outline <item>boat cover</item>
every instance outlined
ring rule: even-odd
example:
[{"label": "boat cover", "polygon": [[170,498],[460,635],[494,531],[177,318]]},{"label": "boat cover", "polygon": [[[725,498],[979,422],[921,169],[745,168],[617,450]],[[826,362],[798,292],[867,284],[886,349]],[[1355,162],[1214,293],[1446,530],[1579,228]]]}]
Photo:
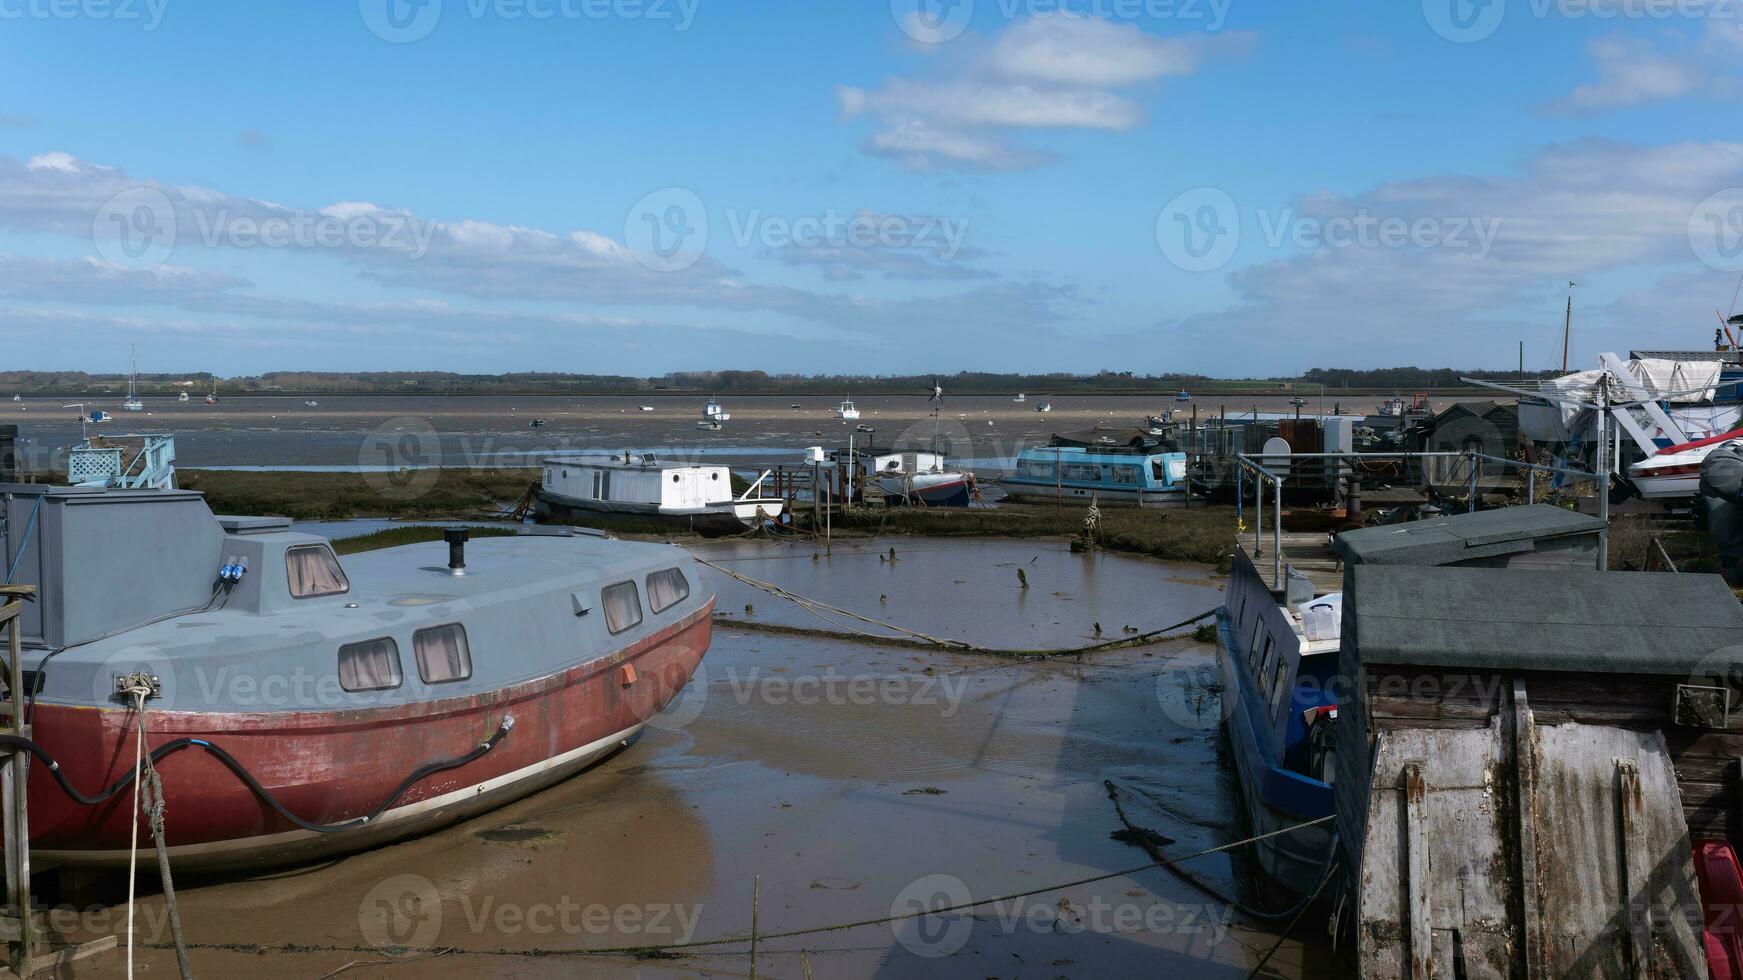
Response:
[{"label": "boat cover", "polygon": [[1705,510],[1709,534],[1728,579],[1735,582],[1743,571],[1743,445],[1728,443],[1710,452],[1702,462],[1700,471],[1699,494]]}]

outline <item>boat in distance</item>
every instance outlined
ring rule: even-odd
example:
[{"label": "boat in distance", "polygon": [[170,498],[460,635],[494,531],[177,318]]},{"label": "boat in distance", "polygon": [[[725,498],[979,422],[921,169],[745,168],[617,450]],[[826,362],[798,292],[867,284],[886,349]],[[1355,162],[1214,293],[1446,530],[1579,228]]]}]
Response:
[{"label": "boat in distance", "polygon": [[635,515],[657,519],[662,523],[708,535],[739,533],[781,516],[786,502],[779,498],[754,496],[761,479],[741,496],[733,496],[729,467],[664,462],[650,454],[626,453],[608,456],[600,455],[547,458],[543,463],[543,474],[535,500],[536,513],[547,518],[566,519],[583,518],[589,514]]},{"label": "boat in distance", "polygon": [[623,746],[679,694],[709,647],[714,596],[693,559],[681,550],[556,528],[467,542],[465,530],[450,530],[448,539],[338,558],[325,538],[293,531],[285,518],[214,517],[198,492],[6,485],[1,543],[21,560],[17,580],[38,583],[42,592],[21,618],[32,740],[56,764],[30,767],[30,839],[37,866],[125,866],[130,853],[131,792],[127,791],[141,721],[164,788],[169,859],[177,869],[235,869],[287,864],[378,846],[495,808],[567,778]]},{"label": "boat in distance", "polygon": [[999,480],[1008,498],[1016,502],[1052,502],[1060,500],[1096,501],[1103,506],[1160,506],[1185,500],[1187,492],[1186,454],[1157,447],[1131,448],[1120,446],[1094,447],[1057,445],[1050,447],[1025,449],[1019,454],[1014,472]]}]

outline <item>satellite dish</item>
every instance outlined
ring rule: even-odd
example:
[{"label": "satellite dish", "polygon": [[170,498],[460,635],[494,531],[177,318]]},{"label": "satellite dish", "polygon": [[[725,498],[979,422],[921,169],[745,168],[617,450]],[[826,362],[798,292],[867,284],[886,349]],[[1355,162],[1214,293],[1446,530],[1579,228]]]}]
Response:
[{"label": "satellite dish", "polygon": [[1288,475],[1291,463],[1292,448],[1286,440],[1280,437],[1271,437],[1264,443],[1259,463],[1278,476]]}]

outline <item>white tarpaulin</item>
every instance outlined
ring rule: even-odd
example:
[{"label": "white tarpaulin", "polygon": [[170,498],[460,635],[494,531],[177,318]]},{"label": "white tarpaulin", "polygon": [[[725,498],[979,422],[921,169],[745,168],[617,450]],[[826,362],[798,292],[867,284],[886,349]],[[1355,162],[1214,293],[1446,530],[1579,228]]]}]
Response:
[{"label": "white tarpaulin", "polygon": [[[1620,364],[1629,376],[1616,378],[1626,390],[1612,392],[1612,401],[1631,401],[1641,398],[1649,398],[1674,405],[1696,405],[1710,401],[1714,395],[1723,364],[1717,361],[1683,361],[1667,359],[1632,359],[1624,361],[1612,353],[1601,356],[1611,364]],[[1599,369],[1579,372],[1543,382],[1545,393],[1561,393],[1590,403],[1598,381],[1612,372]],[[1560,416],[1561,439],[1586,427],[1578,417],[1588,411],[1587,407],[1572,401],[1550,404],[1545,410]],[[1534,439],[1552,438],[1551,433],[1537,431],[1547,419],[1527,421],[1526,405],[1521,404],[1521,430]],[[1672,417],[1681,417],[1673,409]]]}]

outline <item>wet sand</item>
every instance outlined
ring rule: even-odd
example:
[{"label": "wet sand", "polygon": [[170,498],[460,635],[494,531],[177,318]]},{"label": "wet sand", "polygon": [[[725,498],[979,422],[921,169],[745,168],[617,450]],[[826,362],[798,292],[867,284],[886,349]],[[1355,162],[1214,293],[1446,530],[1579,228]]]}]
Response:
[{"label": "wet sand", "polygon": [[[1067,662],[1016,665],[969,656],[741,631],[724,624],[688,693],[626,749],[583,775],[513,806],[419,839],[311,868],[240,881],[179,881],[196,976],[388,977],[748,975],[744,945],[705,949],[664,960],[572,955],[583,950],[742,935],[750,928],[755,880],[760,934],[887,916],[923,902],[978,900],[1141,866],[1148,856],[1108,837],[1119,825],[1102,780],[1117,784],[1134,819],[1172,839],[1166,851],[1182,855],[1243,837],[1230,774],[1221,762],[1210,647],[1187,640]],[[1162,870],[1149,870],[930,920],[763,941],[758,950],[759,977],[1094,977],[1131,974],[1242,978],[1276,938]],[[1046,542],[900,540],[897,564],[877,561],[878,541],[811,562],[808,548],[711,543],[699,550],[760,578],[929,631],[1039,647],[1082,642],[1094,616],[1108,629],[1158,627],[1215,605],[1220,594],[1203,570],[1120,556],[1075,557]],[[1317,929],[1304,928],[1271,961],[1283,977],[1334,976]],[[719,582],[722,608],[788,622],[778,599]],[[1238,890],[1230,858],[1214,854],[1191,865],[1226,891]],[[174,975],[174,953],[160,947],[141,952],[141,975]],[[165,942],[161,898],[142,901],[143,932]],[[123,964],[119,951],[69,971],[70,976],[112,976]],[[1017,563],[1028,569],[1030,590],[1013,589]],[[174,821],[173,760],[164,768]],[[961,595],[953,602],[926,601],[941,591]]]},{"label": "wet sand", "polygon": [[[148,398],[145,412],[123,413],[116,402],[90,401],[86,410],[102,409],[117,418],[91,428],[99,433],[168,432],[176,435],[180,466],[330,467],[517,466],[548,453],[631,448],[657,450],[674,458],[713,458],[746,467],[793,461],[803,447],[859,445],[942,445],[958,460],[1012,459],[1024,446],[1044,445],[1051,433],[1140,424],[1146,415],[1174,409],[1190,415],[1192,405],[1176,403],[1171,396],[1076,396],[1051,398],[1051,413],[1035,412],[1036,394],[1021,405],[1004,396],[947,396],[942,416],[935,422],[925,395],[856,398],[862,417],[856,424],[832,417],[840,398],[741,396],[721,399],[732,418],[718,431],[697,430],[702,396],[584,397],[562,396],[325,396],[312,407],[293,397],[225,397],[217,406]],[[61,407],[69,399],[27,399],[21,403],[0,402],[0,423],[19,423],[23,452],[33,465],[44,465],[81,438],[75,410]],[[1199,414],[1295,411],[1285,396],[1198,403]],[[1371,411],[1378,400],[1370,395],[1323,399],[1323,410]],[[1319,397],[1308,396],[1307,414],[1321,410]],[[869,435],[855,430],[860,423],[877,430]],[[547,420],[543,428],[528,428],[533,419]]]}]

